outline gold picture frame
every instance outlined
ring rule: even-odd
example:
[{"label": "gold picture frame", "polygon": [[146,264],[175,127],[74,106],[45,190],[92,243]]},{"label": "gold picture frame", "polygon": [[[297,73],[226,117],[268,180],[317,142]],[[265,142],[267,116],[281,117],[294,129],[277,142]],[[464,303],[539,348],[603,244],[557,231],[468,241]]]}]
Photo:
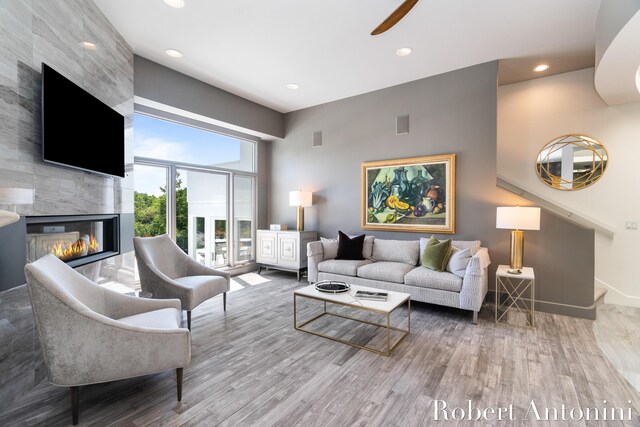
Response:
[{"label": "gold picture frame", "polygon": [[409,232],[424,232],[442,234],[455,234],[455,154],[439,155],[367,162],[362,163],[361,212],[361,227],[366,230],[400,231]]}]

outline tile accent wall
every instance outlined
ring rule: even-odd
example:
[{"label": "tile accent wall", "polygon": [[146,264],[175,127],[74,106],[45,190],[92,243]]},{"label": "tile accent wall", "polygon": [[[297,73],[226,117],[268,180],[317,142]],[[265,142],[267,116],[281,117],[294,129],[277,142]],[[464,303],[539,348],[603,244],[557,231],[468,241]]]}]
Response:
[{"label": "tile accent wall", "polygon": [[[35,189],[34,205],[18,207],[19,214],[27,215],[107,213],[133,213],[133,177],[131,166],[127,178],[112,178],[43,163],[41,159],[40,130],[40,63],[45,62],[126,117],[126,158],[128,164],[133,164],[133,50],[91,0],[1,0],[0,7],[0,187],[19,187]],[[47,378],[39,348],[26,287],[21,286],[0,294],[0,412]],[[126,272],[132,265],[132,252],[103,262],[100,266],[100,275],[110,277],[129,286],[133,286],[133,275]],[[97,50],[86,50],[80,44],[81,40],[97,44]],[[73,132],[73,110],[69,110],[69,133]],[[96,266],[89,265],[82,272],[96,271]],[[24,353],[31,353],[33,357],[26,358]]]}]

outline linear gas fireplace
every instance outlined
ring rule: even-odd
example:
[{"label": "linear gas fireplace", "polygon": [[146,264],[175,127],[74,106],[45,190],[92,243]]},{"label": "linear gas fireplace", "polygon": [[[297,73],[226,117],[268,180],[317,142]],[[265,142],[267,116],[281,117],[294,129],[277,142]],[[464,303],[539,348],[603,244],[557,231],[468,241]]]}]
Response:
[{"label": "linear gas fireplace", "polygon": [[28,261],[34,261],[48,254],[53,254],[73,267],[79,266],[114,256],[120,254],[119,230],[120,224],[119,214],[108,214],[106,215],[78,215],[56,216],[39,216],[27,217],[26,221],[27,233],[27,255]]}]

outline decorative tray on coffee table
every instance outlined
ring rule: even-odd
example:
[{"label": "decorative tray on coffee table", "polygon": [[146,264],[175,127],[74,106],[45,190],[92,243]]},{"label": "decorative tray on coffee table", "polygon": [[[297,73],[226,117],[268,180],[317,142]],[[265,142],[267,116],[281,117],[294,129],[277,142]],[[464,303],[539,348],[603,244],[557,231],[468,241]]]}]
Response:
[{"label": "decorative tray on coffee table", "polygon": [[340,281],[325,280],[320,282],[316,283],[315,287],[318,291],[326,293],[342,293],[350,291],[350,285]]}]

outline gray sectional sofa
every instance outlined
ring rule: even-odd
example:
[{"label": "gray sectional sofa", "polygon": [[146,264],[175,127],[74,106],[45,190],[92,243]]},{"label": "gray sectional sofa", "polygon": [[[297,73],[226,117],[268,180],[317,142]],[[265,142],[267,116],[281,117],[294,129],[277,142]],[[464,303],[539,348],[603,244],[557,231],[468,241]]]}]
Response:
[{"label": "gray sectional sofa", "polygon": [[462,277],[447,271],[437,272],[420,266],[420,261],[427,239],[408,241],[382,239],[366,236],[363,251],[364,261],[336,260],[337,250],[337,239],[325,239],[309,243],[307,247],[308,263],[308,279],[311,284],[321,280],[339,280],[352,284],[372,287],[392,291],[409,293],[413,300],[469,310],[473,312],[473,322],[477,324],[477,316],[487,292],[488,282],[488,267],[491,263],[487,248],[481,247],[480,241],[453,241],[451,245],[462,250],[469,248],[472,256]]}]

